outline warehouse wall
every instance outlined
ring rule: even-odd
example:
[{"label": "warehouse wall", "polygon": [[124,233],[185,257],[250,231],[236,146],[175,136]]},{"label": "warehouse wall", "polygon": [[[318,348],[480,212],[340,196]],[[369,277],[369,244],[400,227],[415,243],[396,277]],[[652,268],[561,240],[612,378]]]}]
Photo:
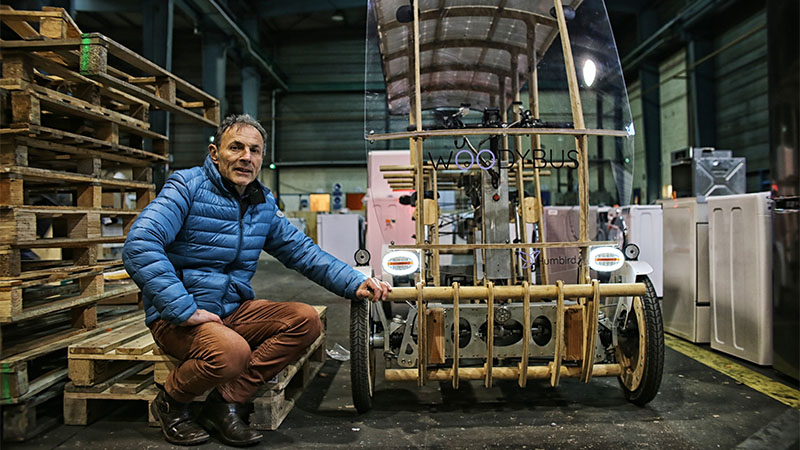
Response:
[{"label": "warehouse wall", "polygon": [[645,147],[641,83],[637,81],[628,86],[628,92],[631,111],[635,131],[634,140],[633,175],[633,190],[641,193],[638,198],[634,196],[631,200],[635,203],[644,203],[642,196],[646,195],[647,189],[647,183],[645,159],[646,158]]},{"label": "warehouse wall", "polygon": [[661,142],[662,156],[661,160],[662,178],[664,186],[671,185],[671,173],[670,158],[673,151],[684,149],[690,145],[689,140],[687,82],[685,74],[677,75],[686,71],[686,52],[684,48],[662,61],[659,67],[660,77],[660,99],[661,113],[660,117],[661,123]]},{"label": "warehouse wall", "polygon": [[277,64],[285,72],[292,90],[280,95],[277,106],[278,131],[276,137],[277,162],[352,161],[361,161],[365,163],[364,122],[364,41],[363,36],[325,38],[319,35],[310,35],[281,46],[278,50]]},{"label": "warehouse wall", "polygon": [[[732,150],[735,156],[747,157],[747,191],[752,192],[768,190],[768,184],[769,156],[769,121],[767,65],[767,30],[764,28],[721,53],[715,59],[716,112],[716,139],[718,148]],[[754,28],[766,24],[766,11],[763,10],[757,14],[735,25],[715,39],[715,47],[720,48]]]}]

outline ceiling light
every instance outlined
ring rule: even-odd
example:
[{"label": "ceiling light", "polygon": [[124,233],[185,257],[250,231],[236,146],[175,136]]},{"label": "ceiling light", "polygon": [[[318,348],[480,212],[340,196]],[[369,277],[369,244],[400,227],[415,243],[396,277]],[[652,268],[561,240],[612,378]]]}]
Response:
[{"label": "ceiling light", "polygon": [[343,12],[341,11],[337,11],[332,14],[331,19],[333,21],[339,23],[344,22],[345,18]]}]

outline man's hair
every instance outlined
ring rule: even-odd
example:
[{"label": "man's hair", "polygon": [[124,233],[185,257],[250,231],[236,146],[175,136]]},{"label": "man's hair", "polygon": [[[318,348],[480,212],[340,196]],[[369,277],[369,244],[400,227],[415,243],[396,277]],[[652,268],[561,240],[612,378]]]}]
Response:
[{"label": "man's hair", "polygon": [[262,125],[248,114],[240,114],[238,115],[234,114],[228,116],[221,122],[216,131],[214,137],[214,145],[219,146],[221,141],[221,136],[229,129],[235,126],[249,125],[255,128],[261,135],[263,143],[263,150],[266,150],[266,142],[267,134]]}]

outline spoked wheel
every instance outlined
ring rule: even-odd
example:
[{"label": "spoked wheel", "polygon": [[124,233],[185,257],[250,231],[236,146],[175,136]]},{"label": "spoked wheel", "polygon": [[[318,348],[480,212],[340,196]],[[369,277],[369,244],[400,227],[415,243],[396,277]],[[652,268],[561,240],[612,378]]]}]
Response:
[{"label": "spoked wheel", "polygon": [[657,393],[661,383],[664,360],[664,338],[662,316],[653,285],[646,276],[637,277],[637,282],[643,282],[648,287],[644,296],[634,298],[632,311],[628,314],[627,323],[623,315],[617,318],[618,345],[616,351],[617,359],[622,368],[622,373],[619,378],[620,383],[624,391],[626,399],[637,405],[642,406],[653,400]]},{"label": "spoked wheel", "polygon": [[365,413],[372,408],[373,393],[375,384],[376,366],[376,356],[371,344],[370,336],[373,329],[373,322],[371,318],[372,303],[368,300],[359,300],[351,303],[350,333],[351,365],[351,386],[354,405],[359,413]]}]

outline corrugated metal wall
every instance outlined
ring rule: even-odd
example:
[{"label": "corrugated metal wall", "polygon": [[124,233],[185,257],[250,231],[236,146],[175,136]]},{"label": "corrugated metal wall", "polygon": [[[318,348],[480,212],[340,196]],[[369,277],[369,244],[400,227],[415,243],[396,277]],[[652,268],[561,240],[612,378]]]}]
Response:
[{"label": "corrugated metal wall", "polygon": [[[716,112],[716,134],[717,148],[733,150],[735,156],[747,157],[747,191],[752,192],[767,190],[769,185],[762,185],[762,180],[768,183],[769,157],[769,128],[767,54],[767,30],[764,28],[721,53],[715,58]],[[715,39],[715,47],[720,48],[751,30],[766,23],[766,12],[763,11],[732,27]]]},{"label": "corrugated metal wall", "polygon": [[[277,162],[355,161],[365,163],[364,122],[364,55],[365,47],[363,37],[324,38],[311,36],[306,39],[281,46],[278,51],[277,64],[286,74],[291,88],[290,92],[280,94],[276,109],[277,127],[276,139]],[[381,74],[379,65],[373,73]]]}]

